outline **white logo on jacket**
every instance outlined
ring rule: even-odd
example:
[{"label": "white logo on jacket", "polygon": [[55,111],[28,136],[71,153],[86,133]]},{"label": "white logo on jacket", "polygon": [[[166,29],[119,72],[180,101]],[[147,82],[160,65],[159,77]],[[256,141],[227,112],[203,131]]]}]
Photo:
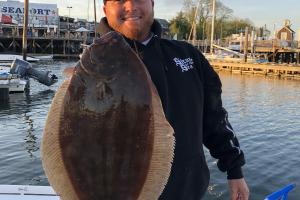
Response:
[{"label": "white logo on jacket", "polygon": [[182,72],[185,72],[191,69],[193,69],[193,66],[194,62],[192,58],[188,58],[184,59],[174,58],[173,60],[176,64],[178,66],[181,68]]}]

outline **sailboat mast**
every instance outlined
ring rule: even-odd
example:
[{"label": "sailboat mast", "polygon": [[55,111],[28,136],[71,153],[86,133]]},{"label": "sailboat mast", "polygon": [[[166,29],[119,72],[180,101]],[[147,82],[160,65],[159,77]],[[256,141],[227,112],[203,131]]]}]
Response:
[{"label": "sailboat mast", "polygon": [[215,19],[216,11],[215,4],[216,4],[215,0],[212,0],[212,19],[211,34],[211,40],[210,47],[210,51],[211,55],[213,53],[213,49],[214,35],[214,29]]},{"label": "sailboat mast", "polygon": [[[193,20],[192,25],[188,39],[189,40],[191,40],[192,32],[193,32],[197,31],[196,30],[196,20],[200,4],[201,0],[199,0],[196,8],[195,9],[194,17]],[[195,36],[195,33],[194,32],[194,36]],[[195,37],[193,37],[194,40],[195,38]]]}]

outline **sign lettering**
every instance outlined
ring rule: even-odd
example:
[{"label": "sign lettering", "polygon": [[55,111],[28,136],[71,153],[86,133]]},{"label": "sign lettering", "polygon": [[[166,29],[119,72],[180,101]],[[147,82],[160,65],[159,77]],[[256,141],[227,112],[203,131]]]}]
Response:
[{"label": "sign lettering", "polygon": [[[2,7],[1,11],[2,13],[11,14],[15,13],[18,14],[24,14],[24,8],[21,8],[17,7],[19,8],[9,7]],[[34,8],[29,11],[31,14],[46,15],[50,15],[51,10],[49,9],[36,9]],[[52,13],[56,13],[54,12],[52,11]]]}]

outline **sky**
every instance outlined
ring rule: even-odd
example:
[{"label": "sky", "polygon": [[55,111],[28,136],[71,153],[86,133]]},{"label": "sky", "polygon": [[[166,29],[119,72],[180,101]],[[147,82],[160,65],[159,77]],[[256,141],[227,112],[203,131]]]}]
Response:
[{"label": "sky", "polygon": [[[253,22],[255,26],[264,26],[266,23],[268,30],[273,31],[275,26],[276,30],[277,29],[281,28],[283,24],[285,19],[289,19],[292,24],[292,29],[297,32],[299,32],[300,26],[300,0],[220,0],[222,3],[233,10],[233,15],[240,18],[248,18]],[[70,10],[70,16],[77,18],[88,18],[88,16],[91,21],[93,18],[93,0],[29,0],[29,2],[50,3],[57,3],[59,8],[59,14],[68,16],[69,11],[66,6],[73,6]],[[162,18],[169,20],[173,18],[183,7],[183,0],[155,0],[155,17]],[[102,8],[102,0],[96,0],[97,4],[97,17],[98,21],[103,15]],[[90,11],[88,15],[88,1],[90,6]]]}]

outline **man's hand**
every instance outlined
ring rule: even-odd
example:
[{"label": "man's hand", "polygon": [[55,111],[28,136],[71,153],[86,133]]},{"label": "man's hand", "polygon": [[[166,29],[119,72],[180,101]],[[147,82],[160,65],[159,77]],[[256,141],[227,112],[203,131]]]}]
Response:
[{"label": "man's hand", "polygon": [[247,185],[244,179],[244,178],[240,179],[236,179],[228,180],[229,189],[231,194],[231,200],[248,200],[249,196],[249,190]]}]

